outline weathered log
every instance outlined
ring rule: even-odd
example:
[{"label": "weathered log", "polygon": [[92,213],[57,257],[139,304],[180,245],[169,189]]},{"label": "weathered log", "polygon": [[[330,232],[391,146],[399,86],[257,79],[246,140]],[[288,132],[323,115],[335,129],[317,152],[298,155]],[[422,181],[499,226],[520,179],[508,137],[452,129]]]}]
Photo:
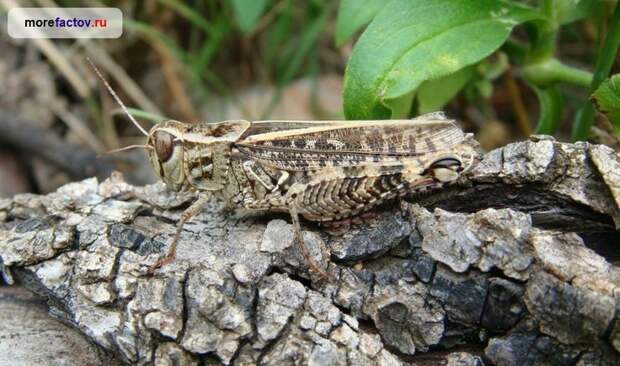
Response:
[{"label": "weathered log", "polygon": [[620,364],[620,270],[617,265],[620,241],[620,156],[603,145],[560,143],[546,137],[535,137],[530,141],[515,143],[489,153],[455,186],[385,208],[369,222],[346,229],[325,229],[306,222],[305,241],[317,262],[328,263],[329,282],[312,276],[294,243],[293,232],[285,216],[240,217],[215,211],[217,203],[184,226],[175,262],[149,275],[148,269],[163,256],[180,214],[192,199],[166,191],[162,184],[139,187],[128,185],[117,174],[99,184],[95,178],[70,184],[47,196],[24,194],[0,202],[0,255],[6,280],[17,280],[48,299],[50,313],[79,329],[98,345],[128,363],[168,365],[216,361],[227,364],[378,364],[425,363],[522,365],[533,364]]},{"label": "weathered log", "polygon": [[1,286],[0,291],[0,365],[75,365],[94,366],[103,364],[113,366],[123,364],[110,358],[93,344],[81,333],[49,316],[45,302],[34,294],[19,286]]}]

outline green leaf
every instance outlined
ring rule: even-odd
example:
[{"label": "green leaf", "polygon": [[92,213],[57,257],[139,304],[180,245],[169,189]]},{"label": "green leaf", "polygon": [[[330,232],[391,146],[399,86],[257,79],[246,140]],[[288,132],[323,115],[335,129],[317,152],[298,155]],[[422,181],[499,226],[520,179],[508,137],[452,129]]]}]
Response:
[{"label": "green leaf", "polygon": [[376,14],[390,1],[388,0],[341,0],[337,16],[335,38],[337,47],[343,44],[359,29],[371,21]]},{"label": "green leaf", "polygon": [[540,113],[536,133],[541,134],[553,135],[557,129],[560,121],[562,117],[563,101],[561,93],[558,87],[554,86],[547,88],[539,88],[535,86],[532,86],[538,98],[540,107]]},{"label": "green leaf", "polygon": [[253,30],[261,16],[267,7],[269,0],[232,0],[232,4],[236,20],[240,30],[244,33],[247,33]]},{"label": "green leaf", "polygon": [[502,45],[516,24],[539,17],[538,13],[529,8],[497,0],[393,0],[384,7],[374,19],[357,42],[346,70],[344,84],[344,111],[348,119],[390,118],[391,112],[387,100],[394,99],[413,91],[424,81],[441,77],[455,72],[486,57]]},{"label": "green leaf", "polygon": [[423,82],[418,89],[418,113],[421,114],[440,110],[446,104],[458,93],[473,76],[475,71],[473,67],[466,67],[450,75],[436,79]]},{"label": "green leaf", "polygon": [[411,110],[412,103],[415,95],[413,91],[407,94],[406,94],[394,99],[389,100],[389,107],[392,112],[392,118],[399,119],[405,119],[409,117]]},{"label": "green leaf", "polygon": [[597,109],[606,114],[614,129],[616,136],[620,137],[620,74],[615,74],[610,78],[603,82],[594,93],[593,96],[597,106]]}]

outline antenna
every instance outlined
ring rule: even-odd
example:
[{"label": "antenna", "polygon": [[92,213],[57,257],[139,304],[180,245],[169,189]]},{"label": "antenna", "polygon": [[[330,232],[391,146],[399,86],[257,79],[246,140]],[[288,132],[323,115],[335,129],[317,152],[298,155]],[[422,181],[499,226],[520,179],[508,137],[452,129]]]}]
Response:
[{"label": "antenna", "polygon": [[146,136],[148,136],[148,132],[141,126],[139,124],[135,119],[129,112],[124,104],[109,84],[89,57],[86,57],[86,59],[94,70],[97,75],[102,81],[107,89],[128,117],[137,128]]},{"label": "antenna", "polygon": [[125,147],[124,147],[107,151],[97,155],[97,159],[105,155],[109,155],[124,151],[133,149],[137,148],[141,148],[149,150],[155,149],[151,146],[147,145],[130,145]]}]

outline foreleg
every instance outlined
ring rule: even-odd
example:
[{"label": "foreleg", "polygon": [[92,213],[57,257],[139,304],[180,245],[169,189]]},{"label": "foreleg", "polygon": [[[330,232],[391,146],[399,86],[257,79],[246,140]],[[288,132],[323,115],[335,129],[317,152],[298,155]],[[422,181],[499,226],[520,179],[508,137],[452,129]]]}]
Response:
[{"label": "foreleg", "polygon": [[168,254],[149,269],[149,272],[153,272],[157,269],[173,261],[176,255],[176,250],[179,238],[185,224],[188,220],[200,213],[205,206],[209,201],[211,197],[210,192],[204,192],[199,195],[196,201],[181,214],[181,218],[177,224],[176,231],[172,241],[168,249]]}]

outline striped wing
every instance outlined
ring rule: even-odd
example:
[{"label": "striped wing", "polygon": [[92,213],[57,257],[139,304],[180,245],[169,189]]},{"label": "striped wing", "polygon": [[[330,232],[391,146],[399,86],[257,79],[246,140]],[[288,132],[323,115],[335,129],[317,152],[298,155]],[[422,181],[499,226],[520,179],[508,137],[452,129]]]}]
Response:
[{"label": "striped wing", "polygon": [[[244,139],[249,137],[267,133],[280,132],[319,127],[329,126],[335,123],[332,121],[275,121],[253,121],[250,126],[241,138]],[[337,121],[340,123],[343,121]]]},{"label": "striped wing", "polygon": [[[330,166],[356,166],[373,162],[392,161],[436,151],[446,150],[459,143],[465,138],[462,130],[452,121],[441,119],[428,119],[423,116],[413,120],[353,121],[311,122],[280,122],[274,121],[258,122],[270,127],[269,132],[250,135],[236,143],[237,149],[243,154],[256,161],[279,169],[290,170],[312,170]],[[281,129],[277,124],[282,123]]]}]

